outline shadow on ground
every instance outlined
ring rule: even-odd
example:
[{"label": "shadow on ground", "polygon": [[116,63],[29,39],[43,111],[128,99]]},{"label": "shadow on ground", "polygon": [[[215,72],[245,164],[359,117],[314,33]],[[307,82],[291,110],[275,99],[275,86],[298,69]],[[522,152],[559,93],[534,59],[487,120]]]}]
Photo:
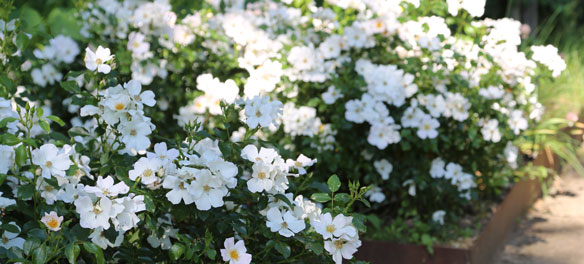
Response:
[{"label": "shadow on ground", "polygon": [[577,175],[573,172],[567,172],[555,181],[551,194],[537,201],[527,215],[509,237],[495,263],[504,264],[584,264],[584,178]]}]

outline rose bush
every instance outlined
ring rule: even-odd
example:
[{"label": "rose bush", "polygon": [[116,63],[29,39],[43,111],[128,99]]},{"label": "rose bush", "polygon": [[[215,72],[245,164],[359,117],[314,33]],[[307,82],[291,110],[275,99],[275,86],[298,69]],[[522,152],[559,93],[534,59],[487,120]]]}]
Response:
[{"label": "rose bush", "polygon": [[367,237],[403,240],[429,245],[468,233],[457,226],[462,216],[477,212],[485,201],[498,197],[524,163],[514,142],[528,137],[523,133],[539,121],[544,109],[537,101],[537,80],[558,76],[566,66],[553,46],[522,47],[519,22],[508,19],[475,19],[484,13],[484,1],[349,0],[213,1],[171,4],[167,1],[81,1],[70,31],[31,25],[31,10],[13,13],[2,21],[2,75],[0,79],[0,137],[2,185],[3,233],[0,256],[24,262],[95,256],[122,259],[139,256],[142,261],[161,262],[168,258],[204,261],[221,260],[235,263],[350,259],[360,245],[358,231],[364,232],[367,219],[372,225]]}]

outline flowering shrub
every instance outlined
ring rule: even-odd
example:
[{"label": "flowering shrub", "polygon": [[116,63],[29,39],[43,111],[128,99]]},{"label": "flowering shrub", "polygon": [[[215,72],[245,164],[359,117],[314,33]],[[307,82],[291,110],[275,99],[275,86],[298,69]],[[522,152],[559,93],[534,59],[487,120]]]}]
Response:
[{"label": "flowering shrub", "polygon": [[[552,46],[521,50],[520,23],[509,19],[474,20],[484,13],[484,1],[456,0],[328,0],[317,5],[311,1],[208,1],[174,10],[168,1],[99,0],[86,2],[77,13],[80,29],[69,34],[78,38],[22,30],[26,20],[2,20],[2,68],[6,75],[0,77],[0,129],[6,132],[0,138],[3,203],[3,256],[13,259],[45,260],[91,254],[102,260],[104,248],[112,258],[124,259],[138,255],[144,261],[162,261],[167,258],[201,261],[221,260],[236,263],[288,261],[317,261],[350,259],[360,245],[358,231],[365,232],[366,219],[375,227],[369,237],[407,240],[428,245],[460,235],[458,217],[481,208],[480,202],[497,196],[512,178],[513,171],[523,163],[513,142],[542,117],[543,109],[536,96],[537,79],[558,76],[566,65]],[[350,214],[355,205],[362,214]]]}]

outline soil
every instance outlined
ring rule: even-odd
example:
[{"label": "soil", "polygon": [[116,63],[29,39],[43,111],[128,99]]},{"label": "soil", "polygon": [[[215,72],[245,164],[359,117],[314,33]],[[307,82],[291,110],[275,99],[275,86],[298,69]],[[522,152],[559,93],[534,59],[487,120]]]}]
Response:
[{"label": "soil", "polygon": [[503,264],[579,264],[584,263],[584,251],[582,247],[584,240],[584,177],[578,175],[573,171],[568,171],[555,179],[549,194],[536,202],[514,231],[509,236],[506,243],[496,258],[494,263]]}]

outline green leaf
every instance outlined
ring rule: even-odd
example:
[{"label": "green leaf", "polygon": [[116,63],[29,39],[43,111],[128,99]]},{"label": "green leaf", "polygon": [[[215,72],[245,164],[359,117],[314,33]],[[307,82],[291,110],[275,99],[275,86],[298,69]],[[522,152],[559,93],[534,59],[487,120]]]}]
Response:
[{"label": "green leaf", "polygon": [[21,139],[14,135],[10,133],[5,133],[1,135],[0,136],[0,143],[11,146],[13,146],[21,142]]},{"label": "green leaf", "polygon": [[334,195],[334,201],[340,201],[338,202],[348,203],[351,199],[350,195],[346,193],[339,193]]},{"label": "green leaf", "polygon": [[105,261],[102,249],[96,245],[90,242],[84,242],[83,244],[83,248],[88,252],[94,255],[96,260],[96,263],[101,264],[105,264]]},{"label": "green leaf", "polygon": [[30,183],[29,184],[21,186],[18,188],[17,195],[18,198],[23,200],[27,200],[33,197],[34,191],[35,191],[35,187],[34,184]]},{"label": "green leaf", "polygon": [[65,249],[65,254],[67,259],[69,263],[73,264],[76,263],[76,260],[80,252],[80,246],[75,243],[71,243],[67,245]]},{"label": "green leaf", "polygon": [[144,195],[144,203],[147,211],[150,212],[154,212],[156,208],[154,203],[152,199],[149,195]]},{"label": "green leaf", "polygon": [[76,81],[75,80],[72,80],[68,81],[60,82],[61,87],[67,91],[71,93],[73,93],[77,94],[81,92],[80,88],[78,86]]},{"label": "green leaf", "polygon": [[39,119],[38,122],[41,128],[47,133],[51,132],[50,131],[50,125],[47,121],[43,119]]},{"label": "green leaf", "polygon": [[311,195],[311,199],[317,202],[323,203],[331,200],[331,197],[326,193],[315,193]]},{"label": "green leaf", "polygon": [[16,226],[12,224],[3,224],[2,227],[2,229],[9,232],[18,234],[20,233],[20,229]]},{"label": "green leaf", "polygon": [[361,198],[363,199],[360,199],[358,200],[366,206],[369,207],[371,207],[371,205],[369,201],[365,199]]},{"label": "green leaf", "polygon": [[89,136],[90,134],[85,128],[76,126],[70,129],[69,128],[68,134],[72,137],[77,136],[81,136],[86,137],[84,136]]},{"label": "green leaf", "polygon": [[179,243],[174,243],[170,249],[169,252],[170,257],[174,260],[177,260],[181,258],[185,251],[185,247],[183,244]]},{"label": "green leaf", "polygon": [[20,20],[22,23],[22,29],[25,33],[26,32],[32,33],[38,30],[38,25],[43,22],[42,21],[42,17],[35,9],[28,7],[25,6],[21,8],[20,13]]},{"label": "green leaf", "polygon": [[44,109],[40,107],[36,108],[35,107],[36,115],[39,119],[42,119],[44,113]]},{"label": "green leaf", "polygon": [[291,249],[289,245],[280,241],[276,241],[275,245],[275,249],[283,256],[286,258],[288,258],[289,257],[291,253]]},{"label": "green leaf", "polygon": [[9,123],[11,123],[18,120],[17,118],[11,117],[7,117],[3,119],[0,122],[0,128],[6,127],[5,126]]},{"label": "green leaf", "polygon": [[279,200],[283,201],[291,208],[293,208],[292,203],[290,201],[285,195],[281,194],[276,194],[275,197]]},{"label": "green leaf", "polygon": [[47,250],[45,245],[44,244],[34,250],[32,257],[33,257],[33,263],[36,264],[42,264],[46,263],[47,257]]},{"label": "green leaf", "polygon": [[365,224],[366,218],[366,216],[361,214],[353,214],[353,220],[352,222],[356,229],[362,232],[366,232],[366,228],[367,229]]},{"label": "green leaf", "polygon": [[51,120],[57,123],[62,127],[65,126],[65,122],[61,119],[58,117],[53,115],[49,115],[48,117],[47,115],[47,119]]},{"label": "green leaf", "polygon": [[[15,161],[18,166],[21,167],[26,164],[27,157],[26,146],[24,145],[19,145],[15,150]],[[1,186],[1,182],[0,184]]]},{"label": "green leaf", "polygon": [[313,242],[309,242],[307,246],[307,247],[317,255],[321,255],[322,254],[324,249],[323,244],[324,243],[315,241]]},{"label": "green leaf", "polygon": [[327,182],[327,184],[331,192],[335,192],[338,191],[341,185],[341,184],[340,180],[336,174],[335,174],[331,176],[330,176]]},{"label": "green leaf", "polygon": [[30,256],[34,251],[37,248],[41,245],[41,243],[39,239],[32,237],[26,240],[23,247],[23,250],[25,254]]},{"label": "green leaf", "polygon": [[84,39],[80,33],[81,27],[77,21],[75,14],[76,11],[73,9],[68,9],[54,8],[50,13],[47,18],[47,23],[49,26],[51,33],[51,35],[55,36],[60,34],[72,37],[74,39],[79,40]]},{"label": "green leaf", "polygon": [[210,248],[207,248],[206,250],[206,254],[209,258],[213,260],[215,259],[217,254],[216,251]]}]

